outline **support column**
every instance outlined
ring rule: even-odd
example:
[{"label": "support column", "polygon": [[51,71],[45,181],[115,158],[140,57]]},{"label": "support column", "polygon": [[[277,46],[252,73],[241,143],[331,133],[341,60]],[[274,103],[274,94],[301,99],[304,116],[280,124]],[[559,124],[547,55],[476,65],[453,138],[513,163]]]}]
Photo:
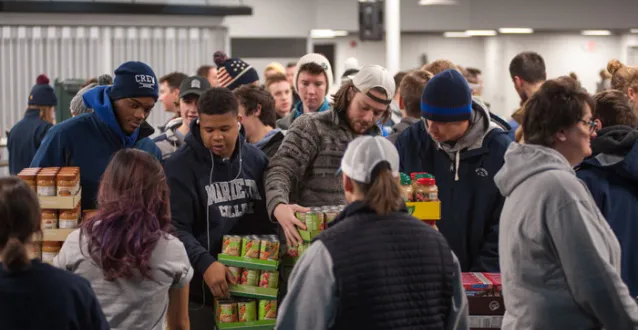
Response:
[{"label": "support column", "polygon": [[400,15],[400,0],[385,0],[385,30],[386,52],[386,69],[393,75],[400,71],[400,56],[401,58],[400,50],[401,46]]}]

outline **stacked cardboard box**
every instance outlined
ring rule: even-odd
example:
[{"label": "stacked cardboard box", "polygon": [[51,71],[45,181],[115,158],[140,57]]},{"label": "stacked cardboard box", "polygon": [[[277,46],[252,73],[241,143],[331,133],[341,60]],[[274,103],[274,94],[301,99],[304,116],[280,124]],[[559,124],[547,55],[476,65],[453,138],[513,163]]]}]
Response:
[{"label": "stacked cardboard box", "polygon": [[469,323],[470,329],[493,330],[500,329],[502,322],[505,308],[502,296],[502,288],[500,274],[496,273],[462,273],[462,281],[468,299],[469,307]]}]

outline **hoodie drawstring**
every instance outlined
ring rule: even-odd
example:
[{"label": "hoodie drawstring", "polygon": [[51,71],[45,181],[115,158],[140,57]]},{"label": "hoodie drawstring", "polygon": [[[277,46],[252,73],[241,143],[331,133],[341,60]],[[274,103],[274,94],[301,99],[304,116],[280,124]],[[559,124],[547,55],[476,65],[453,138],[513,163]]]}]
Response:
[{"label": "hoodie drawstring", "polygon": [[455,157],[455,181],[459,181],[459,171],[460,155],[460,151],[457,151]]}]

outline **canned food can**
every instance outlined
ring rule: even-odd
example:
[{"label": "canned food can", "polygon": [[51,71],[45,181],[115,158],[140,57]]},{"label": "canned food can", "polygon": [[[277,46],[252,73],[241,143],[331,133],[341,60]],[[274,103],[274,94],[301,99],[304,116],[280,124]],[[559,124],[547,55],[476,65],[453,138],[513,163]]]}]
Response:
[{"label": "canned food can", "polygon": [[296,212],[295,214],[296,218],[302,222],[303,224],[305,221],[306,213],[304,212]]},{"label": "canned food can", "polygon": [[325,209],[324,207],[320,207],[315,209],[317,220],[317,230],[321,230],[325,229],[325,217],[324,215]]},{"label": "canned food can", "polygon": [[256,302],[253,300],[244,300],[237,303],[238,313],[239,318],[238,319],[239,322],[247,322],[256,320]]},{"label": "canned food can", "polygon": [[260,239],[255,236],[245,236],[242,238],[241,255],[242,257],[251,258],[257,259],[259,257],[260,243]]},{"label": "canned food can", "polygon": [[337,207],[332,207],[330,208],[324,212],[325,218],[325,225],[327,228],[327,224],[330,223],[335,220],[339,213],[339,211]]},{"label": "canned food can", "polygon": [[258,284],[259,276],[259,272],[258,270],[248,269],[244,269],[241,274],[240,280],[239,284],[243,285],[252,286],[257,286]]},{"label": "canned food can", "polygon": [[305,218],[305,224],[307,228],[308,231],[315,231],[319,230],[319,224],[316,209],[312,208],[311,211],[306,213]]},{"label": "canned food can", "polygon": [[260,276],[259,283],[259,287],[265,288],[278,289],[279,274],[277,271],[262,271]]},{"label": "canned food can", "polygon": [[263,260],[267,260],[271,257],[272,249],[272,242],[270,238],[269,237],[265,237],[260,240],[260,246],[259,259]]},{"label": "canned food can", "polygon": [[230,266],[227,267],[230,272],[231,273],[235,283],[239,283],[240,277],[242,273],[242,269],[238,267]]},{"label": "canned food can", "polygon": [[259,312],[258,316],[259,316],[258,320],[274,320],[276,319],[277,311],[277,301],[275,300],[260,300],[259,303]]},{"label": "canned food can", "polygon": [[293,257],[298,257],[299,255],[299,247],[294,245],[287,245],[286,250],[288,256]]},{"label": "canned food can", "polygon": [[240,236],[232,235],[225,235],[223,238],[222,252],[220,253],[232,256],[239,256],[242,242],[242,238]]},{"label": "canned food can", "polygon": [[217,318],[220,323],[226,323],[237,322],[238,319],[237,314],[237,303],[230,301],[219,301],[217,309]]},{"label": "canned food can", "polygon": [[298,246],[298,256],[301,257],[307,250],[310,246],[310,243],[306,243],[304,242]]}]

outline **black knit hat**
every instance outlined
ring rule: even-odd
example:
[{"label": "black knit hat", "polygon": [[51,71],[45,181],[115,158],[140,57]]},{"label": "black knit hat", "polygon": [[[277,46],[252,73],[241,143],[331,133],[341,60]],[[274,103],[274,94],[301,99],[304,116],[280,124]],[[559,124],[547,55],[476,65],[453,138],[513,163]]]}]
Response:
[{"label": "black knit hat", "polygon": [[57,98],[55,94],[54,90],[49,84],[49,79],[46,75],[42,74],[37,77],[36,81],[36,85],[32,87],[31,91],[29,96],[28,105],[53,106],[57,105]]}]

